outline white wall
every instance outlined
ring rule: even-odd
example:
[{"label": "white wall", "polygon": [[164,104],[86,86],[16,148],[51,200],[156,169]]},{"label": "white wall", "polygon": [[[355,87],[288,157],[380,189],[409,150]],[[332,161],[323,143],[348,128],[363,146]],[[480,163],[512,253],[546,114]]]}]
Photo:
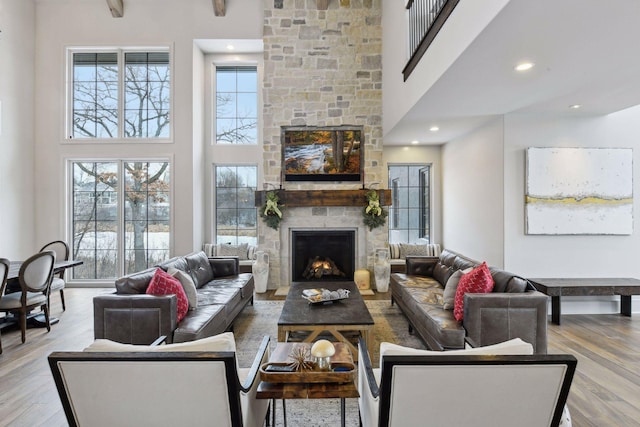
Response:
[{"label": "white wall", "polygon": [[[640,211],[640,197],[636,196],[634,202],[634,233],[628,236],[555,236],[525,235],[524,199],[526,178],[525,169],[525,151],[527,147],[599,147],[636,148],[633,155],[637,159],[639,153],[637,149],[640,138],[640,107],[634,107],[608,116],[591,118],[545,117],[526,115],[508,115],[505,119],[505,248],[505,268],[528,277],[640,277],[640,236],[637,218]],[[591,313],[619,311],[618,298],[603,297],[573,298],[564,297],[563,302],[563,313],[582,312]],[[639,182],[640,161],[636,160],[634,164],[634,183]]]},{"label": "white wall", "polygon": [[405,83],[402,72],[409,58],[407,46],[407,22],[405,1],[382,1],[383,51],[383,131],[385,135],[390,131],[445,72],[477,36],[510,0],[461,1],[458,5]]},{"label": "white wall", "polygon": [[0,0],[0,243],[0,256],[15,260],[23,259],[37,251],[33,230],[35,205],[34,192],[34,124],[35,20],[35,6],[33,0]]},{"label": "white wall", "polygon": [[490,265],[503,268],[504,258],[504,232],[503,228],[504,218],[504,195],[503,191],[504,179],[504,151],[503,119],[500,117],[470,134],[445,144],[442,150],[442,199],[443,247],[454,250],[479,261],[486,261]]},{"label": "white wall", "polygon": [[[409,164],[413,163],[426,164],[431,164],[432,192],[431,198],[432,208],[432,230],[431,240],[435,243],[442,243],[442,173],[441,146],[406,146],[402,147],[394,146],[388,146],[383,149],[384,170],[388,171],[388,164]],[[381,182],[378,188],[388,188],[388,182]]]},{"label": "white wall", "polygon": [[[235,0],[227,3],[226,17],[215,17],[211,0],[193,0],[186,3],[173,0],[125,0],[124,18],[112,18],[104,0],[68,0],[63,1],[38,1],[36,9],[36,91],[38,99],[36,106],[36,197],[39,205],[47,208],[37,210],[35,219],[36,241],[41,242],[66,235],[65,213],[66,205],[65,158],[166,157],[172,159],[173,201],[173,254],[184,254],[201,247],[203,229],[202,186],[204,172],[201,147],[193,148],[202,141],[203,109],[194,107],[202,104],[202,99],[194,99],[193,91],[202,89],[205,85],[193,79],[205,78],[204,73],[192,68],[202,66],[203,61],[194,50],[194,39],[262,39],[263,9],[253,0]],[[171,46],[173,53],[173,142],[166,144],[112,144],[70,143],[64,138],[65,110],[65,48],[74,46]]]}]

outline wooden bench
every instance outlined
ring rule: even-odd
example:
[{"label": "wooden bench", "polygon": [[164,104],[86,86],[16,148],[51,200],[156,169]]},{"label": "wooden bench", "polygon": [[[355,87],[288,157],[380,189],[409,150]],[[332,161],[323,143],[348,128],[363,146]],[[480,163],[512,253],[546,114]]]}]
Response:
[{"label": "wooden bench", "polygon": [[551,297],[552,301],[552,322],[559,325],[561,312],[561,296],[589,296],[620,295],[621,306],[620,310],[622,315],[631,317],[632,311],[632,295],[640,295],[640,280],[633,278],[534,278],[529,280],[537,290]]}]

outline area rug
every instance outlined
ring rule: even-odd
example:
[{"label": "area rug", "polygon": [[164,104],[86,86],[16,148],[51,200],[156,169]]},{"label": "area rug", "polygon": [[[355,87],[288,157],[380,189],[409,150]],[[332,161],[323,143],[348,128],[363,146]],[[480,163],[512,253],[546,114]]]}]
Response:
[{"label": "area rug", "polygon": [[[271,348],[275,347],[277,339],[277,322],[281,312],[284,301],[255,301],[253,306],[247,306],[238,317],[234,326],[234,332],[236,340],[238,360],[241,367],[248,367],[252,362],[263,336],[267,335],[271,336]],[[365,301],[375,323],[372,335],[374,340],[374,353],[371,358],[374,366],[378,365],[380,342],[386,341],[417,348],[426,348],[417,336],[409,334],[406,318],[395,305],[391,305],[389,301]],[[339,399],[325,399],[321,400],[286,400],[287,422],[288,426],[323,427],[340,425],[340,404]],[[346,399],[346,426],[359,426],[357,399]],[[276,426],[283,426],[282,409],[281,402],[277,403],[277,411]]]}]

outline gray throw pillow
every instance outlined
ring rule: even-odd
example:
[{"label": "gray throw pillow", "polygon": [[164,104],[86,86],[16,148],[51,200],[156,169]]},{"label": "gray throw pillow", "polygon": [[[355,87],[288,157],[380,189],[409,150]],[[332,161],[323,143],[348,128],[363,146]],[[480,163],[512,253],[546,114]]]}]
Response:
[{"label": "gray throw pillow", "polygon": [[463,275],[471,271],[474,268],[469,268],[465,270],[456,270],[449,278],[446,283],[443,293],[443,308],[447,310],[453,310],[456,292],[459,282]]},{"label": "gray throw pillow", "polygon": [[239,260],[248,260],[248,243],[238,245],[221,244],[218,249],[217,255],[222,256],[235,256],[239,258]]},{"label": "gray throw pillow", "polygon": [[167,272],[169,274],[177,279],[181,284],[184,289],[186,295],[189,302],[189,309],[193,310],[193,309],[197,308],[197,300],[198,302],[196,287],[194,282],[190,275],[185,272],[172,267],[170,267]]}]

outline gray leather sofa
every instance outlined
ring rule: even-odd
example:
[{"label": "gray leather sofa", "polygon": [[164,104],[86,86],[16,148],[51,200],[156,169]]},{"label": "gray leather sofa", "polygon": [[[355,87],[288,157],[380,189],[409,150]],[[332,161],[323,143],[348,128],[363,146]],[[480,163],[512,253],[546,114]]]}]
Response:
[{"label": "gray leather sofa", "polygon": [[464,314],[462,322],[455,321],[453,310],[443,309],[443,290],[449,278],[456,270],[479,266],[481,263],[449,250],[444,250],[439,257],[406,257],[406,273],[392,273],[390,283],[392,304],[396,303],[406,316],[412,330],[416,331],[428,347],[434,350],[458,349],[464,348],[466,340],[472,346],[486,346],[509,340],[513,338],[519,338],[533,345],[535,353],[543,354],[547,353],[547,296],[539,292],[525,279],[500,269],[489,267],[495,283],[493,292],[485,294],[466,294],[464,298]]},{"label": "gray leather sofa", "polygon": [[[167,343],[190,341],[218,334],[231,329],[235,318],[249,302],[253,303],[254,281],[251,273],[239,273],[239,259],[232,257],[224,258],[220,257],[208,258],[203,251],[184,256],[176,257],[151,268],[119,278],[115,281],[116,293],[94,297],[94,334],[96,339],[104,338],[123,343],[140,344],[149,344],[160,336],[167,336]],[[145,292],[157,268],[161,268],[166,271],[170,266],[189,273],[194,282],[198,296],[197,308],[189,310],[181,322],[177,324],[177,300],[175,295],[158,296],[148,295]]]}]

